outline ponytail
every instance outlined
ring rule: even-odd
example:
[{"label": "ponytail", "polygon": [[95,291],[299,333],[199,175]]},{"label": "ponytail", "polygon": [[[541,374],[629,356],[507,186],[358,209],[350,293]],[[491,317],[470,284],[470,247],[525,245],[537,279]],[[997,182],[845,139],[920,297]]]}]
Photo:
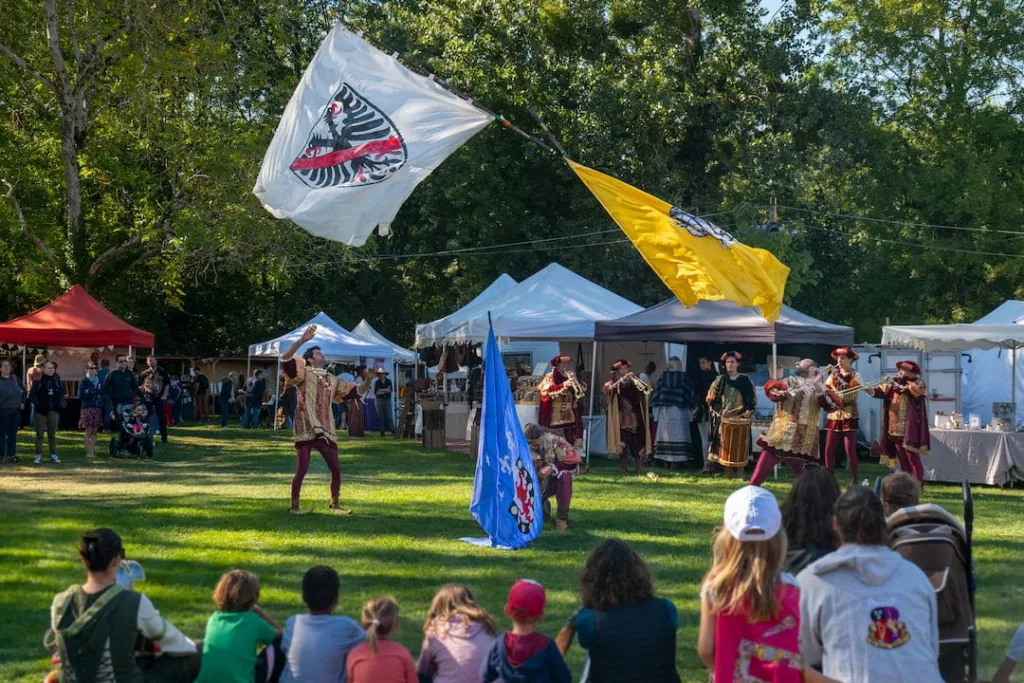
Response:
[{"label": "ponytail", "polygon": [[94,572],[105,571],[116,557],[124,557],[124,551],[121,539],[117,533],[108,528],[100,528],[85,532],[80,536],[79,555],[88,570]]},{"label": "ponytail", "polygon": [[388,637],[398,626],[399,609],[396,601],[391,596],[378,596],[365,603],[362,609],[361,622],[366,631],[367,642],[373,654],[377,654],[379,641]]},{"label": "ponytail", "polygon": [[881,501],[871,488],[857,485],[847,489],[836,503],[835,512],[836,521],[841,540],[845,544],[888,546],[888,537],[885,515]]}]

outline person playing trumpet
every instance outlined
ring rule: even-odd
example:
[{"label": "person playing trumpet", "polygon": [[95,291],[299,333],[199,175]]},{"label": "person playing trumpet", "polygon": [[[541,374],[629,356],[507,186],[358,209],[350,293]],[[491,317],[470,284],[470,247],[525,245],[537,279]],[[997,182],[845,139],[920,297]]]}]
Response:
[{"label": "person playing trumpet", "polygon": [[586,388],[570,370],[571,357],[567,355],[560,355],[551,359],[552,370],[545,375],[538,386],[540,401],[538,422],[542,427],[559,435],[571,444],[576,444],[584,436],[579,402],[585,394]]},{"label": "person playing trumpet", "polygon": [[651,454],[651,436],[648,399],[651,388],[640,381],[630,370],[630,362],[625,359],[619,359],[612,365],[612,379],[603,386],[608,401],[607,434],[608,452],[620,455],[620,473],[625,473],[627,468],[627,457],[632,456],[635,470],[639,474],[644,472],[643,459]]},{"label": "person playing trumpet", "polygon": [[884,378],[883,383],[873,389],[873,397],[883,399],[883,415],[882,444],[883,464],[892,464],[893,458],[898,460],[901,470],[912,474],[919,483],[923,483],[923,465],[920,456],[930,454],[930,439],[926,401],[926,385],[920,378],[921,368],[915,361],[905,360],[895,364],[899,375],[894,379]]},{"label": "person playing trumpet", "polygon": [[735,351],[728,351],[720,357],[726,371],[713,381],[705,399],[710,409],[711,421],[710,443],[705,472],[713,472],[716,465],[726,468],[727,476],[731,477],[746,467],[750,452],[750,419],[756,403],[753,385],[748,377],[738,372],[742,355]]},{"label": "person playing trumpet", "polygon": [[796,364],[796,375],[782,380],[773,379],[766,383],[764,390],[767,397],[776,403],[776,413],[769,428],[756,443],[763,449],[749,483],[755,486],[761,485],[775,466],[781,462],[789,464],[796,474],[800,474],[806,463],[819,463],[819,415],[822,408],[834,410],[841,406],[842,400],[834,390],[826,386],[816,363],[811,359],[803,359]]},{"label": "person playing trumpet", "polygon": [[836,451],[841,443],[845,449],[848,467],[854,482],[858,478],[857,435],[859,427],[859,417],[857,401],[859,392],[855,389],[864,386],[860,376],[852,367],[853,362],[859,359],[859,355],[851,347],[845,346],[834,349],[831,355],[838,365],[831,368],[825,381],[825,385],[836,392],[841,397],[841,404],[827,413],[826,424],[825,467],[834,472],[836,465]]}]

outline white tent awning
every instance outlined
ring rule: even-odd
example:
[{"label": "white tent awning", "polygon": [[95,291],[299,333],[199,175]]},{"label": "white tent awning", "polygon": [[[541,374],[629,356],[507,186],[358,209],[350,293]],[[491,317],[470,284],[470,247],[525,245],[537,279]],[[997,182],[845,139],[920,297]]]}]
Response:
[{"label": "white tent awning", "polygon": [[1024,347],[1024,325],[1006,324],[976,324],[897,326],[887,326],[883,327],[882,344],[911,347],[923,351],[948,351],[997,348],[1014,349]]},{"label": "white tent awning", "polygon": [[352,334],[373,343],[384,345],[391,347],[396,361],[400,363],[414,363],[416,359],[416,354],[412,351],[396,344],[385,337],[377,331],[364,319],[352,329]]},{"label": "white tent awning", "polygon": [[418,329],[417,342],[418,347],[439,343],[483,342],[487,338],[489,314],[497,336],[510,339],[566,341],[589,341],[594,339],[596,322],[620,318],[641,311],[641,307],[557,264],[553,263],[511,288],[461,309],[457,318],[450,315],[428,330]]},{"label": "white tent awning", "polygon": [[464,306],[445,317],[429,323],[416,325],[415,348],[423,348],[441,342],[440,331],[446,328],[456,326],[466,321],[469,315],[479,307],[481,303],[496,297],[516,286],[518,282],[504,272],[498,277],[485,289]]},{"label": "white tent awning", "polygon": [[351,333],[321,311],[313,318],[280,337],[250,345],[249,356],[277,357],[289,348],[302,334],[309,325],[317,325],[317,330],[313,340],[300,347],[297,353],[300,354],[312,346],[319,346],[321,351],[328,360],[352,360],[361,358],[390,360],[395,355],[391,346],[372,342]]}]

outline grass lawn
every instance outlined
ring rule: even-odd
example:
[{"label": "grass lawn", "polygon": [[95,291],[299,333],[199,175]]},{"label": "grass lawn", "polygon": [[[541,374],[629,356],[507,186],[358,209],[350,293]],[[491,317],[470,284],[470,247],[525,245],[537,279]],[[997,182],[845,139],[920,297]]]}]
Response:
[{"label": "grass lawn", "polygon": [[[48,669],[48,653],[41,647],[53,595],[83,578],[75,553],[78,535],[89,527],[110,526],[122,534],[129,557],[143,563],[148,580],[139,586],[167,618],[192,637],[200,637],[212,608],[211,591],[222,572],[244,567],[262,576],[262,605],[279,620],[303,610],[299,582],[308,566],[326,562],[343,576],[339,613],[356,617],[363,602],[375,594],[392,594],[401,605],[403,622],[397,639],[418,654],[423,618],[436,587],[451,580],[469,584],[499,622],[508,588],[518,577],[534,577],[548,588],[548,608],[543,630],[552,636],[577,603],[576,572],[598,540],[615,535],[630,541],[656,571],[658,593],[675,601],[680,611],[678,666],[684,681],[702,681],[708,678],[695,653],[698,619],[698,582],[707,567],[710,543],[726,497],[735,482],[671,473],[656,481],[618,476],[617,464],[597,459],[588,475],[577,478],[570,531],[561,535],[550,528],[528,549],[514,553],[472,547],[455,539],[482,534],[467,510],[471,494],[473,464],[464,455],[422,449],[416,444],[373,439],[342,441],[343,503],[356,510],[351,518],[327,514],[327,469],[316,454],[304,489],[304,501],[317,503],[317,513],[299,518],[286,513],[294,457],[287,434],[204,427],[172,429],[170,446],[159,446],[155,461],[85,461],[78,432],[60,434],[62,465],[30,464],[28,434],[23,432],[22,464],[0,467],[0,682],[38,681]],[[975,492],[979,622],[983,676],[991,677],[1015,628],[1024,618],[1024,495],[1017,491],[978,488]],[[960,515],[962,507],[957,486],[930,486],[927,498]],[[567,661],[577,675],[582,667],[582,651],[574,645]],[[781,497],[787,489],[789,476],[768,484]],[[863,475],[873,480],[881,468],[867,465]]]}]

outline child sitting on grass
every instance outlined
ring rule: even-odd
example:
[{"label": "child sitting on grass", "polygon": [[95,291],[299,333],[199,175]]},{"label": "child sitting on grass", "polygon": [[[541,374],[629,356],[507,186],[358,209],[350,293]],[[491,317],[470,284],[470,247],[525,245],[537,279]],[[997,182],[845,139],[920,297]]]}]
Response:
[{"label": "child sitting on grass", "polygon": [[331,615],[339,601],[340,580],[336,571],[327,566],[314,566],[305,573],[302,582],[302,597],[309,610],[308,614],[291,616],[286,622],[282,639],[282,648],[288,657],[280,683],[345,683],[345,667],[347,654],[356,646],[364,642],[366,635],[356,622],[348,617]]},{"label": "child sitting on grass", "polygon": [[788,547],[781,512],[773,493],[756,486],[747,486],[733,492],[726,501],[724,511],[724,526],[714,542],[712,566],[703,579],[701,590],[701,612],[697,651],[701,659],[711,671],[713,681],[729,681],[740,678],[781,683],[819,682],[825,679],[811,668],[804,666],[800,651],[800,592],[791,576],[781,574]]},{"label": "child sitting on grass", "polygon": [[[281,629],[259,606],[260,583],[257,575],[243,570],[232,570],[223,575],[216,586],[213,598],[217,609],[208,620],[203,644],[201,670],[195,683],[277,683],[284,661],[274,642],[281,637]],[[266,646],[257,657],[258,645]]]},{"label": "child sitting on grass", "polygon": [[536,624],[542,621],[546,599],[544,588],[537,582],[522,578],[514,584],[510,592],[505,611],[513,624],[513,630],[497,637],[480,671],[480,680],[484,683],[491,683],[499,680],[503,683],[570,683],[571,674],[553,641],[546,636],[535,631]]},{"label": "child sitting on grass", "polygon": [[480,679],[480,670],[495,639],[496,629],[494,620],[476,601],[471,589],[459,584],[449,584],[442,587],[434,597],[424,625],[424,639],[417,665],[417,670],[421,682],[442,683],[477,683]]},{"label": "child sitting on grass", "polygon": [[349,651],[346,668],[347,683],[417,683],[415,664],[408,649],[390,639],[397,631],[399,624],[399,608],[394,599],[387,596],[372,598],[362,608],[361,621],[366,630],[366,641]]}]

